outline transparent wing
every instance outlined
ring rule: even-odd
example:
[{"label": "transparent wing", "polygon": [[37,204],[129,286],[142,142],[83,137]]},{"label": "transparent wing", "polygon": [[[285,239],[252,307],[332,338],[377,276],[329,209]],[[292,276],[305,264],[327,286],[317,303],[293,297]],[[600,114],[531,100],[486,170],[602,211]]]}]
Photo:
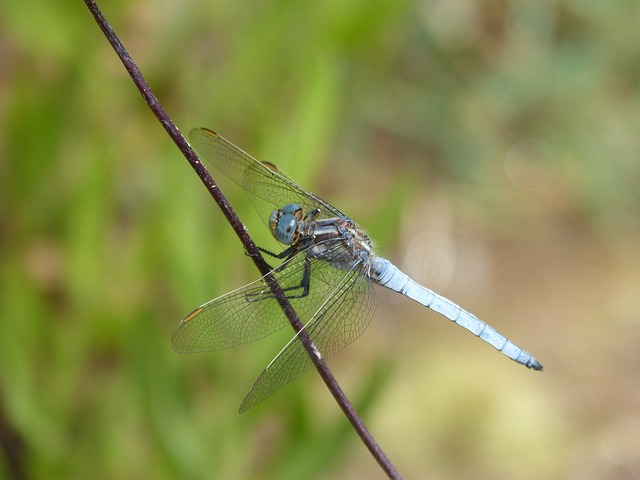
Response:
[{"label": "transparent wing", "polygon": [[[172,347],[179,352],[186,353],[226,349],[262,338],[289,324],[270,288],[265,277],[208,302],[194,310],[181,321],[172,336]],[[302,251],[294,257],[284,262],[271,273],[284,291],[303,322],[307,321],[322,305],[346,273],[336,268],[329,263],[312,257],[307,257],[306,252]],[[337,255],[344,249],[340,241],[332,240],[325,243],[329,246],[326,255]],[[303,297],[301,285],[306,268],[309,273],[309,293]]]},{"label": "transparent wing", "polygon": [[[306,324],[305,328],[324,358],[329,358],[357,339],[369,325],[375,311],[376,299],[371,282],[366,278],[361,265],[357,264],[348,273],[333,267],[320,272],[331,277],[328,281],[328,285],[335,285],[326,300]],[[269,396],[276,390],[310,370],[313,363],[296,335],[266,368],[257,380],[241,404],[240,413],[244,413]]]},{"label": "transparent wing", "polygon": [[271,214],[274,209],[279,209],[289,203],[298,203],[306,213],[318,208],[321,212],[315,218],[328,218],[345,216],[339,210],[323,200],[299,186],[291,180],[270,163],[258,161],[213,131],[203,128],[197,128],[190,132],[189,137],[193,145],[204,159],[246,190],[254,207],[263,221],[267,226]]}]

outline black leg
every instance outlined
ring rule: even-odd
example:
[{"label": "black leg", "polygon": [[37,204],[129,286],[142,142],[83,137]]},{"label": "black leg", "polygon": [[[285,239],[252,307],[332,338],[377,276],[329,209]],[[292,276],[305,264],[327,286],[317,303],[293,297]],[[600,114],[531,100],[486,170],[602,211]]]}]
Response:
[{"label": "black leg", "polygon": [[303,272],[303,276],[299,285],[283,289],[283,291],[291,291],[295,290],[302,289],[302,293],[298,295],[287,295],[287,298],[291,299],[296,298],[302,298],[306,297],[309,293],[310,289],[310,282],[311,264],[309,258],[305,258],[305,264]]},{"label": "black leg", "polygon": [[304,220],[305,221],[315,221],[315,217],[319,214],[321,210],[318,208],[315,209],[305,215]]},{"label": "black leg", "polygon": [[[302,278],[299,284],[294,286],[288,287],[282,289],[288,299],[304,298],[309,294],[310,286],[311,262],[309,258],[305,258],[305,261]],[[262,300],[269,298],[277,298],[272,294],[266,295],[262,294],[267,290],[266,286],[260,293],[247,295],[247,301],[250,302]],[[297,294],[290,294],[286,292],[295,292],[301,290],[301,293]]]},{"label": "black leg", "polygon": [[[266,254],[271,257],[274,258],[281,259],[285,258],[291,254],[293,250],[293,247],[290,247],[278,254],[275,253],[271,251],[258,246],[256,246],[259,251]],[[245,248],[244,253],[247,256],[258,256],[255,254],[249,254]]]},{"label": "black leg", "polygon": [[293,246],[290,246],[282,252],[278,254],[262,248],[261,247],[257,247],[260,251],[272,257],[273,258],[279,259],[283,259],[288,257],[292,254],[294,250]]},{"label": "black leg", "polygon": [[[291,255],[293,251],[293,247],[290,247],[278,254],[265,249],[258,246],[256,246],[259,251],[267,255],[272,258],[278,259],[282,259],[287,257]],[[246,256],[257,256],[257,254],[249,254],[245,248],[244,252]],[[268,261],[267,263],[273,271],[277,267],[270,264]]]}]

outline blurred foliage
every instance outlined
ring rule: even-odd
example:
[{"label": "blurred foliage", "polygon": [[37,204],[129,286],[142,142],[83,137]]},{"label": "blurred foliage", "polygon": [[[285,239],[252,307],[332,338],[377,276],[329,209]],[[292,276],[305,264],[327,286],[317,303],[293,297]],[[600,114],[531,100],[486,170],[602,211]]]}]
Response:
[{"label": "blurred foliage", "polygon": [[[366,335],[331,363],[385,451],[409,478],[636,478],[640,473],[638,373],[640,255],[639,155],[640,149],[640,3],[621,0],[526,2],[483,0],[371,2],[201,1],[104,2],[105,14],[171,115],[185,132],[198,125],[213,128],[256,157],[268,160],[363,223],[384,253],[487,320],[541,359],[548,369],[540,377],[511,364],[481,343],[409,303],[383,294],[378,317]],[[289,337],[289,332],[228,352],[181,357],[170,350],[170,332],[189,309],[255,278],[256,272],[208,196],[147,109],[81,1],[0,3],[0,388],[0,475],[9,478],[379,478],[381,473],[313,374],[290,384],[244,417],[233,414],[262,367]],[[260,243],[272,241],[241,192],[220,180],[231,201]]]}]

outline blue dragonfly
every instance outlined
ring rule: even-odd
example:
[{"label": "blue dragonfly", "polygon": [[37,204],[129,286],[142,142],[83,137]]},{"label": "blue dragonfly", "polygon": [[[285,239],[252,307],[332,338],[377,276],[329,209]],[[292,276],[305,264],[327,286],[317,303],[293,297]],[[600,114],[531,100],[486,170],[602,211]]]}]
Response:
[{"label": "blue dragonfly", "polygon": [[[272,164],[258,161],[213,131],[201,128],[190,131],[190,140],[204,159],[246,190],[254,207],[283,249],[279,254],[260,249],[280,263],[271,272],[302,321],[306,330],[324,358],[329,358],[359,337],[371,322],[376,305],[374,283],[404,295],[440,314],[474,334],[513,360],[534,370],[542,370],[542,365],[529,354],[487,324],[449,300],[418,284],[390,262],[374,253],[371,240],[350,218],[328,203],[296,184]],[[182,353],[222,350],[262,338],[289,324],[264,277],[214,299],[195,309],[180,322],[172,337],[172,347]],[[263,371],[246,396],[240,407],[240,413],[244,413],[285,384],[305,373],[313,366],[296,334]]]}]

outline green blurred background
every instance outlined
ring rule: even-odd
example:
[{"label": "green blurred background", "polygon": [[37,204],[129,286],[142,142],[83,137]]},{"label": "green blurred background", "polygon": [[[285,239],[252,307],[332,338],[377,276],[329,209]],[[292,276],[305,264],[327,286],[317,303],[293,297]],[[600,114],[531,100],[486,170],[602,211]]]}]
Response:
[{"label": "green blurred background", "polygon": [[[274,162],[290,176],[357,219],[377,242],[378,250],[418,280],[461,304],[535,355],[546,366],[543,374],[526,370],[428,310],[380,289],[377,317],[362,338],[329,363],[385,452],[407,478],[640,479],[640,200],[640,3],[632,1],[324,1],[104,1],[105,13],[167,109],[184,133],[197,125],[213,128],[258,158]],[[194,173],[155,121],[81,0],[0,2],[0,448],[0,475],[7,478],[83,478],[366,479],[384,477],[314,372],[285,387],[246,415],[235,414],[242,398],[264,366],[290,336],[289,330],[242,348],[210,354],[178,355],[170,347],[170,335],[180,319],[197,305],[256,278],[258,273]],[[268,234],[241,190],[220,182],[257,241],[269,246]]]}]

